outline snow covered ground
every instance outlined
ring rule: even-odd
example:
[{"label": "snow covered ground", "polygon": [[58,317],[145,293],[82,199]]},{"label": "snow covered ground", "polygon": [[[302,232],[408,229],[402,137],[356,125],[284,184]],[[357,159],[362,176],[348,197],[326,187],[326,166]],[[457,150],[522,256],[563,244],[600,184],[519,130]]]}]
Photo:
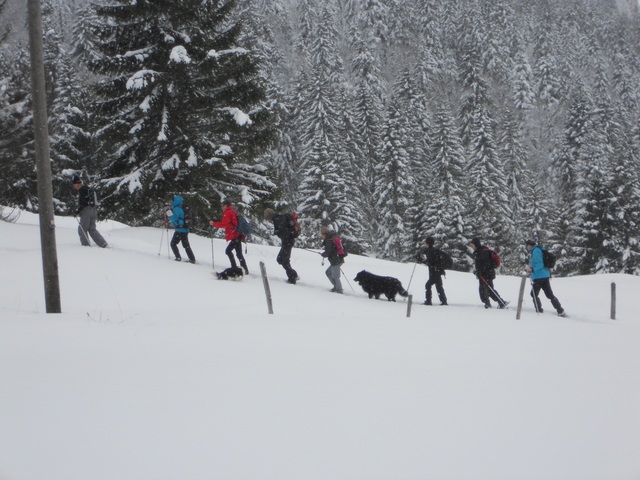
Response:
[{"label": "snow covered ground", "polygon": [[[57,218],[57,238],[63,314],[45,314],[38,218],[24,212],[16,224],[0,222],[0,479],[5,480],[410,480],[638,480],[640,471],[640,277],[613,275],[553,279],[552,286],[571,317],[558,319],[544,296],[545,314],[536,314],[527,295],[521,321],[514,318],[520,278],[497,276],[496,289],[513,303],[507,311],[485,310],[478,299],[476,279],[470,274],[450,272],[445,281],[450,307],[413,305],[412,317],[406,318],[407,303],[369,300],[352,279],[360,269],[398,277],[407,287],[414,266],[349,255],[343,270],[355,291],[344,281],[346,296],[332,294],[318,255],[295,248],[292,260],[302,279],[295,287],[284,282],[284,272],[275,262],[276,248],[249,244],[247,257],[252,274],[240,283],[213,279],[211,239],[190,235],[198,265],[170,261],[162,231],[107,222],[98,226],[112,248],[80,247],[73,218]],[[258,262],[266,263],[276,313],[268,315]],[[410,288],[416,303],[423,302],[426,267],[417,266]],[[213,240],[216,271],[228,266],[223,240]],[[617,282],[617,321],[610,320],[610,282]]]}]

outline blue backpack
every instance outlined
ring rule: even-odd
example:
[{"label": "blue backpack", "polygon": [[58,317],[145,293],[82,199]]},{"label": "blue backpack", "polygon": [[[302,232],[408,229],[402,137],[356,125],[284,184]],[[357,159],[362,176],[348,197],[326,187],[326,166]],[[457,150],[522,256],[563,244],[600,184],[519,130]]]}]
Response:
[{"label": "blue backpack", "polygon": [[252,234],[252,227],[251,225],[245,217],[237,214],[237,218],[238,224],[236,228],[236,231],[240,233],[245,237],[247,237]]}]

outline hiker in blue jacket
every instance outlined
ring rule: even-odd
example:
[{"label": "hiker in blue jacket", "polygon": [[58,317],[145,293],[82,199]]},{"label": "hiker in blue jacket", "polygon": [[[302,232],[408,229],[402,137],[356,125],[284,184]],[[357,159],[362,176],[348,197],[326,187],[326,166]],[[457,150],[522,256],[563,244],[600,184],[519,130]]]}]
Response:
[{"label": "hiker in blue jacket", "polygon": [[565,312],[559,301],[555,296],[551,288],[550,281],[551,274],[549,269],[544,265],[542,248],[538,245],[536,241],[532,239],[528,239],[525,243],[526,247],[530,254],[530,262],[526,269],[530,274],[532,285],[531,295],[537,312],[543,313],[539,297],[539,291],[542,290],[555,308],[559,316],[565,316]]},{"label": "hiker in blue jacket", "polygon": [[195,257],[190,246],[188,238],[189,229],[185,222],[185,215],[182,207],[183,203],[183,198],[178,195],[174,195],[170,210],[169,208],[165,212],[167,218],[175,229],[173,237],[170,244],[176,261],[181,261],[181,256],[177,246],[179,242],[181,243],[189,259],[189,263],[195,264],[196,262]]}]

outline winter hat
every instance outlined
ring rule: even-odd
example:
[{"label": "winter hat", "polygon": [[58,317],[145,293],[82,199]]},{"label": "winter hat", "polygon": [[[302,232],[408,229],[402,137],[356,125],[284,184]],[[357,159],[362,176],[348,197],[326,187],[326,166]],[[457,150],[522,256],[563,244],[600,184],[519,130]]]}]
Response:
[{"label": "winter hat", "polygon": [[222,201],[222,205],[225,206],[231,206],[232,204],[232,202],[228,199],[224,199],[226,200]]},{"label": "winter hat", "polygon": [[431,247],[434,245],[434,238],[430,236],[425,239],[425,244]]},{"label": "winter hat", "polygon": [[73,177],[72,184],[78,184],[82,183],[82,182],[79,176],[76,175]]},{"label": "winter hat", "polygon": [[264,218],[267,220],[272,220],[275,214],[275,212],[273,209],[269,208],[266,208],[264,212]]},{"label": "winter hat", "polygon": [[535,246],[536,245],[536,241],[530,238],[525,241],[525,245],[531,246]]},{"label": "winter hat", "polygon": [[320,229],[320,232],[321,234],[326,236],[327,235],[331,232],[331,230],[330,228],[326,226],[322,226]]},{"label": "winter hat", "polygon": [[479,248],[481,245],[480,239],[476,237],[477,238],[473,238],[469,243],[470,245],[472,244],[477,248]]}]

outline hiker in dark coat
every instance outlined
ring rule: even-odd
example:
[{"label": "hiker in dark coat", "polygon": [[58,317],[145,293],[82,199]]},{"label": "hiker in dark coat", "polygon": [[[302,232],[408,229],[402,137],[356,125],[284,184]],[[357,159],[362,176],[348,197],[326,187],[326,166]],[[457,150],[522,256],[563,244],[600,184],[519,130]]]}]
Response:
[{"label": "hiker in dark coat", "polygon": [[325,273],[333,286],[331,292],[342,294],[343,290],[340,278],[341,274],[341,266],[344,262],[344,258],[338,255],[338,248],[335,242],[335,234],[329,227],[323,226],[320,230],[320,235],[323,240],[323,244],[324,250],[321,254],[323,258],[327,258],[330,264]]},{"label": "hiker in dark coat", "polygon": [[299,277],[296,271],[291,267],[290,260],[291,255],[297,233],[295,229],[295,223],[291,213],[276,213],[273,209],[267,208],[264,213],[265,220],[273,222],[274,227],[274,235],[278,236],[281,240],[281,248],[277,257],[277,263],[283,267],[287,275],[287,279],[288,283],[295,284]]},{"label": "hiker in dark coat", "polygon": [[242,242],[245,236],[237,230],[238,224],[238,219],[236,211],[229,200],[222,201],[223,214],[220,222],[210,221],[210,225],[215,228],[225,228],[225,238],[229,243],[224,253],[230,258],[231,268],[237,268],[236,261],[233,254],[234,250],[242,268],[244,269],[245,275],[249,273],[245,259],[242,252]]},{"label": "hiker in dark coat", "polygon": [[79,222],[78,232],[82,246],[90,246],[89,235],[98,246],[104,248],[108,246],[107,242],[98,231],[96,227],[97,217],[97,211],[94,193],[90,190],[88,186],[84,185],[79,176],[74,176],[72,182],[73,186],[78,192],[78,207],[75,213],[76,218],[79,216],[78,224]]},{"label": "hiker in dark coat", "polygon": [[525,243],[526,247],[530,254],[530,264],[526,267],[526,271],[530,274],[532,285],[531,295],[533,299],[536,312],[543,313],[539,297],[540,289],[544,292],[546,297],[550,300],[558,315],[564,318],[565,312],[559,301],[555,296],[550,285],[550,279],[551,275],[550,271],[544,264],[542,248],[538,245],[536,241],[532,239],[528,239]]},{"label": "hiker in dark coat", "polygon": [[495,268],[492,258],[492,253],[490,249],[482,245],[478,238],[473,238],[469,244],[470,248],[472,249],[475,260],[475,274],[479,281],[479,295],[486,308],[492,308],[490,300],[491,299],[498,303],[498,308],[504,309],[507,303],[500,297],[494,286],[493,281],[496,275]]},{"label": "hiker in dark coat", "polygon": [[432,287],[435,285],[441,305],[448,305],[446,295],[444,290],[442,277],[445,273],[444,269],[437,267],[437,257],[438,251],[434,246],[434,237],[427,237],[421,251],[418,256],[418,261],[427,265],[429,272],[429,278],[425,285],[425,300],[424,305],[432,305]]}]

